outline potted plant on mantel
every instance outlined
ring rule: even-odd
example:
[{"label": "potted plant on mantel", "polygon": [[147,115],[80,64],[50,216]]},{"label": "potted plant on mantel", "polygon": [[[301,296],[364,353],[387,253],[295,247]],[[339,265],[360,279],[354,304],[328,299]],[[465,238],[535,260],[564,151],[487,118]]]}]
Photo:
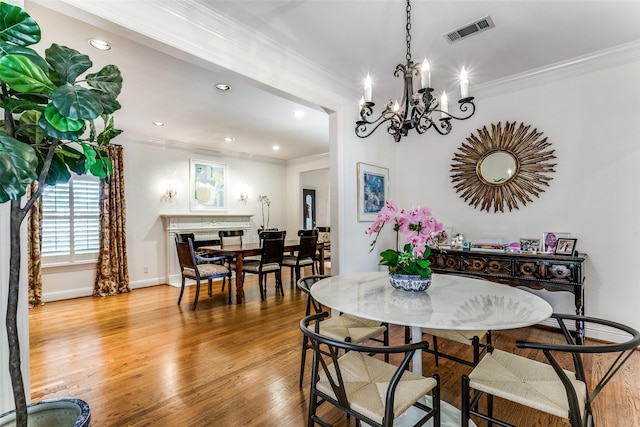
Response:
[{"label": "potted plant on mantel", "polygon": [[[47,420],[40,410],[49,403],[57,404],[58,398],[32,405],[28,411],[22,374],[17,319],[19,293],[21,245],[20,226],[33,204],[42,194],[46,186],[69,181],[72,172],[79,174],[90,173],[101,178],[109,177],[112,165],[108,157],[100,148],[109,144],[121,131],[114,128],[111,114],[121,108],[116,99],[122,88],[122,79],[119,69],[113,65],[107,65],[96,73],[84,75],[93,65],[89,57],[67,47],[54,44],[46,50],[44,58],[27,46],[39,43],[41,36],[40,27],[22,8],[0,2],[0,104],[4,111],[4,121],[0,122],[0,203],[10,202],[10,265],[7,302],[6,325],[9,354],[9,369],[15,406],[15,410],[0,417],[0,427],[11,418],[15,418],[15,426],[26,427],[29,412],[29,425],[61,426],[60,422]],[[69,407],[82,405],[86,412],[80,414],[83,424],[78,424],[74,418],[67,426],[89,425],[90,417],[86,403],[75,399],[69,399],[62,412],[67,412]],[[93,121],[99,117],[104,120],[104,128],[99,134]],[[34,182],[38,184],[37,189],[23,200],[29,186]],[[37,417],[42,424],[34,424]]]}]

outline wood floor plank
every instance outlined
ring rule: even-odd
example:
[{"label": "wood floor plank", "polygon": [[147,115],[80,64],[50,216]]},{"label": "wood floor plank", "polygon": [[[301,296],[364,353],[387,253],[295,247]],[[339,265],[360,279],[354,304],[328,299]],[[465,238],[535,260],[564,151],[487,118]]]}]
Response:
[{"label": "wood floor plank", "polygon": [[[204,288],[196,312],[190,311],[195,289],[188,289],[180,306],[176,305],[179,289],[165,285],[135,290],[128,294],[110,297],[91,297],[55,302],[30,310],[31,370],[32,397],[34,401],[52,397],[71,396],[82,398],[91,404],[93,427],[129,426],[305,426],[310,368],[307,369],[303,390],[297,387],[302,336],[297,326],[305,310],[306,296],[292,288],[286,273],[284,279],[285,297],[275,294],[273,279],[269,281],[266,302],[261,302],[255,278],[247,275],[244,301],[241,305],[229,304],[217,281],[214,285],[214,296],[210,300]],[[596,423],[599,427],[640,427],[640,352],[636,352],[631,359],[599,396],[594,407]],[[442,398],[459,408],[460,376],[471,369],[441,358],[440,367],[435,368],[432,357],[426,354],[423,358],[423,373],[439,372],[442,378]],[[566,421],[504,401],[496,401],[496,414],[521,426],[566,427]],[[515,350],[515,340],[554,340],[558,335],[546,330],[530,328],[493,333],[496,347],[543,361],[544,356],[535,352]],[[329,406],[320,409],[336,427],[355,425]],[[586,358],[587,375],[600,374],[604,368],[597,357]],[[469,352],[464,345],[442,340],[438,343],[443,351]],[[392,343],[403,343],[404,328],[391,327]]]}]

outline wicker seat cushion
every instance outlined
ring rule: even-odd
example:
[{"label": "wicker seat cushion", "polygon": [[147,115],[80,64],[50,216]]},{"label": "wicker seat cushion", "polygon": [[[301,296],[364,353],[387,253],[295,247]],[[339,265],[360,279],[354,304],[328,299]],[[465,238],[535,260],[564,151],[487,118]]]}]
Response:
[{"label": "wicker seat cushion", "polygon": [[[224,275],[229,273],[229,269],[227,267],[217,264],[199,264],[198,269],[201,277],[207,277],[213,275]],[[190,268],[185,268],[183,271],[183,275],[189,278],[196,279],[196,275],[194,270]]]},{"label": "wicker seat cushion", "polygon": [[381,322],[362,318],[346,314],[343,315],[330,317],[320,323],[320,334],[335,340],[346,341],[347,336],[352,343],[360,343],[368,339],[386,332],[386,326],[382,325]]},{"label": "wicker seat cushion", "polygon": [[[253,262],[248,264],[243,264],[243,271],[254,273],[260,273],[260,263]],[[277,263],[271,263],[262,265],[262,272],[270,272],[280,270],[281,266]]]},{"label": "wicker seat cushion", "polygon": [[[469,375],[471,388],[513,401],[559,417],[568,418],[569,408],[565,388],[555,372],[550,365],[498,350],[495,350],[485,356]],[[574,373],[566,371],[569,378],[577,394],[580,405],[580,412],[584,413],[584,405],[587,395],[586,384],[576,379]]]},{"label": "wicker seat cushion", "polygon": [[445,330],[427,328],[423,328],[422,332],[435,336],[458,342],[465,344],[471,345],[473,337],[476,336],[481,340],[486,336],[487,332],[486,330],[471,330],[467,331],[463,330]]},{"label": "wicker seat cushion", "polygon": [[[362,353],[352,351],[337,359],[345,385],[347,398],[352,409],[380,423],[384,415],[385,399],[389,383],[398,368],[390,364]],[[395,392],[394,411],[395,417],[399,416],[423,396],[432,390],[438,384],[434,378],[426,378],[405,370]],[[322,371],[316,389],[335,398],[335,395],[328,380],[326,372]],[[327,367],[331,374],[335,379],[335,368],[332,364]]]}]

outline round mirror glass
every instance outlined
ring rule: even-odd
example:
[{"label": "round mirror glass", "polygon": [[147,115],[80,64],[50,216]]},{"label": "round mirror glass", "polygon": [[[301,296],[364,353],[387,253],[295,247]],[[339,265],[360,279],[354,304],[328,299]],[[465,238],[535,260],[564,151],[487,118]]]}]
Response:
[{"label": "round mirror glass", "polygon": [[517,171],[517,160],[513,155],[505,151],[498,151],[490,154],[481,161],[478,168],[478,173],[483,180],[489,184],[496,185],[500,185],[509,181]]}]

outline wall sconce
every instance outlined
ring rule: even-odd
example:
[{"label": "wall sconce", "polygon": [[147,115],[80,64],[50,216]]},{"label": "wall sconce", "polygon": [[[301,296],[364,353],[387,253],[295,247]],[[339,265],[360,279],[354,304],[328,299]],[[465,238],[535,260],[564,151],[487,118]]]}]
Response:
[{"label": "wall sconce", "polygon": [[162,197],[162,201],[171,203],[177,195],[177,190],[170,184],[166,187],[165,193]]},{"label": "wall sconce", "polygon": [[246,205],[248,200],[248,194],[246,193],[241,193],[239,196],[239,202],[242,204]]}]

